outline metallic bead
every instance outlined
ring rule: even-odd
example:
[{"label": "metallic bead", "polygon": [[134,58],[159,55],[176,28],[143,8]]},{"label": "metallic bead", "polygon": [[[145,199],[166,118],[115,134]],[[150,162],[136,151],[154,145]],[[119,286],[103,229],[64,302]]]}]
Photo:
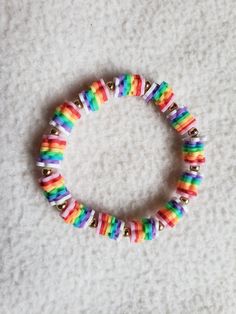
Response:
[{"label": "metallic bead", "polygon": [[67,206],[67,202],[64,202],[64,203],[57,205],[57,209],[60,210],[58,211],[65,210]]},{"label": "metallic bead", "polygon": [[148,81],[146,81],[145,84],[145,91],[146,93],[151,86],[151,83]]},{"label": "metallic bead", "polygon": [[92,221],[89,226],[89,227],[94,228],[96,228],[98,224],[98,221],[96,217],[93,217]]},{"label": "metallic bead", "polygon": [[185,196],[182,196],[181,195],[180,200],[182,204],[187,205],[189,203],[189,199],[184,197]]},{"label": "metallic bead", "polygon": [[198,131],[195,127],[193,128],[192,128],[188,131],[188,135],[191,137],[197,137],[199,132]]},{"label": "metallic bead", "polygon": [[115,87],[115,85],[113,81],[110,81],[106,83],[106,84],[110,91],[114,91]]},{"label": "metallic bead", "polygon": [[42,171],[43,176],[45,176],[46,177],[51,175],[52,173],[52,169],[47,168],[43,168]]},{"label": "metallic bead", "polygon": [[59,131],[58,129],[54,128],[53,127],[50,131],[50,134],[58,136],[60,132]]},{"label": "metallic bead", "polygon": [[178,107],[178,106],[175,102],[171,104],[171,105],[167,110],[168,114],[169,113],[179,108]]},{"label": "metallic bead", "polygon": [[159,231],[162,231],[165,227],[161,221],[159,221]]},{"label": "metallic bead", "polygon": [[124,227],[123,234],[124,237],[129,237],[131,233],[130,228],[126,227]]},{"label": "metallic bead", "polygon": [[200,166],[198,165],[190,165],[190,170],[195,172],[199,172],[200,170]]},{"label": "metallic bead", "polygon": [[79,109],[83,109],[83,105],[79,98],[76,98],[73,102]]}]

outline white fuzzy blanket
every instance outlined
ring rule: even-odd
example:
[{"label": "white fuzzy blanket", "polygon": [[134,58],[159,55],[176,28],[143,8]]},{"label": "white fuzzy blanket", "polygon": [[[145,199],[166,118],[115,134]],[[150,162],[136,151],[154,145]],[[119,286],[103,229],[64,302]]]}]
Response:
[{"label": "white fuzzy blanket", "polygon": [[[0,159],[1,169],[0,314],[16,314],[112,313],[123,314],[150,313],[173,314],[218,313],[234,314],[236,305],[236,262],[235,238],[236,182],[235,143],[236,125],[235,83],[236,64],[235,51],[236,35],[235,30],[236,12],[234,0],[163,1],[69,0],[65,1],[1,0],[0,8],[1,75],[0,79],[1,97],[1,152]],[[188,214],[175,229],[163,231],[157,240],[132,246],[126,238],[118,243],[96,234],[94,230],[81,231],[65,224],[55,211],[47,204],[37,183],[38,173],[34,164],[41,137],[56,106],[65,99],[70,99],[95,79],[102,77],[106,80],[125,72],[144,74],[147,79],[159,82],[165,80],[173,86],[178,104],[187,104],[199,122],[199,128],[208,138],[206,167],[199,197],[191,202]],[[142,214],[166,201],[174,189],[180,170],[180,141],[155,108],[138,99],[112,100],[96,113],[83,116],[71,136],[62,169],[69,189],[86,204],[121,216]]]}]

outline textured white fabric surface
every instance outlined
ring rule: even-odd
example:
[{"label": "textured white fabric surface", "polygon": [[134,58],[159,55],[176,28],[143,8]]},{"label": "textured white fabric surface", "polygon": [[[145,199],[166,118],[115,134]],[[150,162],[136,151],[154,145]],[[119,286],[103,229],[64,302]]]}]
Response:
[{"label": "textured white fabric surface", "polygon": [[[117,1],[113,0],[63,1],[24,1],[2,0],[0,5],[1,19],[1,156],[1,228],[0,313],[42,313],[53,314],[94,313],[98,314],[117,313],[177,313],[181,314],[198,313],[235,313],[236,299],[235,201],[236,151],[235,135],[236,129],[235,80],[236,66],[235,51],[236,35],[235,30],[236,12],[234,0],[164,1]],[[56,211],[47,204],[37,183],[38,173],[34,164],[41,137],[57,104],[66,99],[71,99],[82,89],[100,76],[107,80],[123,72],[143,74],[147,79],[159,82],[165,80],[173,86],[178,104],[187,104],[198,120],[201,131],[208,137],[207,164],[204,170],[205,179],[200,189],[200,196],[190,203],[188,215],[172,230],[164,230],[157,240],[132,246],[126,238],[118,243],[97,235],[93,229],[81,231],[63,222]],[[112,99],[98,112],[82,117],[70,138],[62,170],[69,188],[77,198],[98,210],[102,209],[121,217],[142,215],[166,201],[173,191],[180,172],[180,140],[153,105],[147,105],[140,99]]]}]

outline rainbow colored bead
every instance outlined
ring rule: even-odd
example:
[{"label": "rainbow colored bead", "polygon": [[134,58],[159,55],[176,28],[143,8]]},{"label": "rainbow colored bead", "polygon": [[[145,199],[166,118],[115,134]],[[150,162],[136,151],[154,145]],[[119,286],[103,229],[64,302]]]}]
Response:
[{"label": "rainbow colored bead", "polygon": [[196,123],[196,119],[190,114],[187,108],[188,107],[181,107],[177,109],[172,111],[168,116],[167,114],[167,118],[176,131],[180,133],[182,135],[184,134],[193,127],[194,127]]},{"label": "rainbow colored bead", "polygon": [[39,156],[36,165],[42,167],[58,168],[60,167],[60,163],[63,159],[64,151],[66,144],[66,140],[63,138],[59,136],[51,135],[43,135],[40,150]]},{"label": "rainbow colored bead", "polygon": [[154,218],[143,218],[139,220],[134,220],[130,222],[129,221],[130,235],[130,241],[135,243],[139,243],[145,240],[151,240],[156,238],[158,233],[158,227],[157,220]]},{"label": "rainbow colored bead", "polygon": [[101,80],[92,83],[88,90],[82,91],[79,95],[79,97],[84,106],[85,109],[87,113],[91,111],[96,111],[100,109],[102,104],[107,101],[109,96],[109,92],[107,87],[103,79],[99,79]]},{"label": "rainbow colored bead", "polygon": [[177,184],[177,188],[176,192],[181,195],[185,197],[190,198],[194,196],[197,196],[198,192],[198,188],[201,182],[203,177],[199,173],[191,171],[187,172],[184,172],[181,176]]},{"label": "rainbow colored bead", "polygon": [[199,138],[193,138],[195,137],[191,138],[184,139],[182,149],[183,158],[185,163],[193,165],[198,165],[203,164],[205,163],[204,148],[204,141]]},{"label": "rainbow colored bead", "polygon": [[50,125],[51,125],[55,127],[63,133],[67,135],[69,135],[70,134],[75,123],[81,116],[78,108],[74,103],[70,102],[64,102],[64,103],[58,106],[51,121],[50,120]]},{"label": "rainbow colored bead", "polygon": [[48,177],[44,177],[40,178],[39,182],[44,192],[44,194],[49,202],[52,206],[57,205],[64,203],[67,199],[71,198],[71,194],[70,193],[65,186],[64,178],[58,173],[54,173]]},{"label": "rainbow colored bead", "polygon": [[144,99],[147,103],[150,101],[154,101],[157,106],[159,107],[162,112],[165,112],[168,108],[172,102],[174,97],[174,94],[172,89],[169,85],[169,84],[163,81],[160,85],[155,83],[152,84],[143,97]]},{"label": "rainbow colored bead", "polygon": [[70,199],[69,203],[66,208],[61,214],[61,216],[64,220],[66,223],[71,224],[78,228],[85,228],[89,226],[92,220],[95,213],[96,212],[92,209],[84,205],[73,199]]},{"label": "rainbow colored bead", "polygon": [[115,79],[115,90],[114,97],[131,96],[141,96],[144,94],[145,90],[145,79],[141,76],[137,74],[123,74],[116,78]]},{"label": "rainbow colored bead", "polygon": [[106,213],[99,213],[98,218],[97,233],[101,235],[105,235],[109,237],[111,239],[118,240],[122,235],[124,227],[124,222],[113,216]]},{"label": "rainbow colored bead", "polygon": [[159,209],[157,213],[156,212],[156,216],[161,222],[164,226],[174,227],[183,216],[186,212],[186,209],[184,205],[183,205],[178,201],[174,199],[171,200],[165,204],[163,208]]}]

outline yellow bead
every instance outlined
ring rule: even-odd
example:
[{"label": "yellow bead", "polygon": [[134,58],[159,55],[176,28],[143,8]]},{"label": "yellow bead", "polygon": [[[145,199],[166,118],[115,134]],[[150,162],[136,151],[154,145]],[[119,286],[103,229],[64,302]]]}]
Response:
[{"label": "yellow bead", "polygon": [[129,228],[128,227],[124,227],[123,236],[125,237],[129,237],[131,232]]},{"label": "yellow bead", "polygon": [[159,222],[159,231],[161,231],[165,228],[162,222],[160,220]]},{"label": "yellow bead", "polygon": [[64,203],[57,205],[58,210],[61,210],[59,211],[64,210],[65,210],[67,206],[67,202],[64,202]]},{"label": "yellow bead", "polygon": [[151,83],[148,81],[146,81],[145,84],[145,92],[147,92],[151,86]]},{"label": "yellow bead", "polygon": [[189,199],[186,198],[182,196],[180,198],[181,203],[185,205],[187,205],[189,203]]},{"label": "yellow bead", "polygon": [[191,171],[198,172],[200,171],[200,166],[198,165],[191,165],[190,168]]},{"label": "yellow bead", "polygon": [[115,85],[113,81],[110,81],[106,83],[106,84],[110,91],[114,91],[115,87]]},{"label": "yellow bead", "polygon": [[50,131],[50,134],[58,136],[60,132],[59,131],[58,129],[54,128],[53,127]]},{"label": "yellow bead", "polygon": [[192,137],[197,137],[199,132],[198,131],[196,128],[191,128],[188,132],[189,136]]},{"label": "yellow bead", "polygon": [[98,224],[98,221],[96,217],[93,217],[92,221],[89,226],[89,227],[94,228],[96,228]]},{"label": "yellow bead", "polygon": [[46,177],[51,175],[52,173],[52,169],[47,168],[43,168],[42,171],[43,176],[45,176]]}]

